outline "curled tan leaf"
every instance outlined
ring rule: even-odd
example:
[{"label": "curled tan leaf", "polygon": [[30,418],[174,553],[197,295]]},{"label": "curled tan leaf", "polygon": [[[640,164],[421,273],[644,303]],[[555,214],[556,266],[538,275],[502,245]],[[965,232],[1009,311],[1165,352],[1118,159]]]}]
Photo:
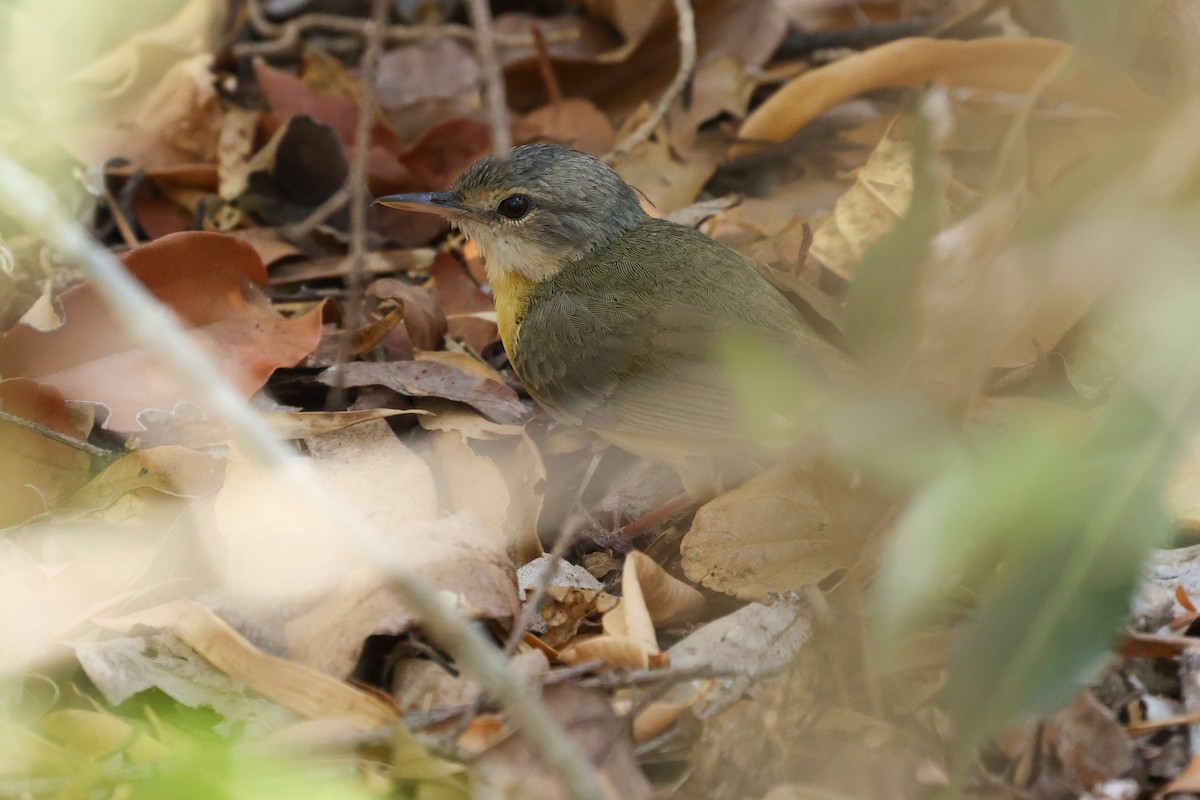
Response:
[{"label": "curled tan leaf", "polygon": [[675,626],[696,620],[705,605],[704,596],[694,588],[671,576],[657,563],[640,551],[634,551],[627,557],[624,568],[624,585],[627,598],[631,584],[636,583],[653,624],[659,628]]},{"label": "curled tan leaf", "polygon": [[169,630],[217,668],[265,696],[307,718],[344,718],[352,721],[361,729],[367,730],[396,721],[399,714],[392,704],[375,695],[362,691],[309,667],[263,653],[207,608],[190,600],[181,600],[106,623],[107,627],[127,632],[139,624]]},{"label": "curled tan leaf", "polygon": [[[997,37],[965,41],[909,38],[876,47],[802,74],[784,86],[747,118],[737,134],[740,140],[781,142],[832,107],[870,90],[882,88],[916,87],[931,82],[976,89],[1018,93],[1029,90],[1048,69],[1074,52],[1069,45],[1055,40],[1039,38],[1018,39]],[[1101,88],[1092,80],[1091,70],[1085,64],[1046,88],[1045,97],[1116,111],[1149,112],[1152,102],[1129,78]],[[754,150],[753,144],[734,148],[734,157]]]}]

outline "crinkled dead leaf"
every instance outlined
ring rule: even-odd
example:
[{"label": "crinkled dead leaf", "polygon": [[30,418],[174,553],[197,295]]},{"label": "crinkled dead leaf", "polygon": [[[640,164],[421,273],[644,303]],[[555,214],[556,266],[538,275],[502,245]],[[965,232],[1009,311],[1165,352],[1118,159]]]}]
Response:
[{"label": "crinkled dead leaf", "polygon": [[681,545],[682,565],[688,577],[712,589],[755,601],[770,594],[788,592],[821,581],[835,571],[849,567],[858,559],[866,532],[852,507],[862,500],[852,500],[845,478],[825,464],[782,464],[702,506]]},{"label": "crinkled dead leaf", "polygon": [[210,707],[223,718],[225,726],[236,725],[252,737],[262,737],[296,720],[294,713],[256,693],[247,692],[244,684],[217,668],[168,630],[134,636],[109,638],[98,641],[78,641],[69,643],[85,673],[110,705],[118,706],[140,692],[156,688],[189,708]]},{"label": "crinkled dead leaf", "polygon": [[709,680],[699,680],[679,683],[673,686],[660,698],[650,703],[635,715],[632,725],[633,742],[640,744],[646,742],[665,731],[685,713],[697,705],[711,689],[715,683]]},{"label": "crinkled dead leaf", "polygon": [[688,154],[694,146],[700,129],[703,124],[724,114],[740,119],[744,116],[756,83],[742,62],[732,58],[719,58],[699,66],[693,76],[686,98],[677,99],[668,112],[666,119],[672,146],[678,152]]},{"label": "crinkled dead leaf", "polygon": [[706,667],[724,672],[737,672],[736,677],[717,678],[715,688],[701,699],[696,713],[703,718],[711,716],[735,702],[756,682],[773,676],[790,664],[813,633],[813,626],[807,606],[801,601],[787,601],[766,605],[752,603],[729,615],[707,623],[669,649],[667,653],[674,668],[685,669]]},{"label": "crinkled dead leaf", "polygon": [[334,386],[340,378],[346,387],[384,386],[405,395],[417,397],[436,397],[466,403],[495,421],[507,423],[522,421],[529,412],[514,390],[501,381],[493,379],[494,371],[468,356],[452,359],[443,357],[457,355],[438,351],[434,353],[423,353],[419,361],[373,362],[354,362],[329,368],[318,376],[319,381]]},{"label": "crinkled dead leaf", "polygon": [[388,360],[406,360],[412,358],[415,350],[437,350],[443,346],[448,327],[447,320],[436,295],[431,289],[406,283],[394,278],[383,278],[373,282],[367,289],[367,297],[391,300],[400,306],[404,325],[390,333],[382,341],[383,352]]},{"label": "crinkled dead leaf", "polygon": [[[1030,90],[1048,69],[1074,52],[1069,45],[1049,39],[996,37],[967,41],[908,38],[875,47],[805,73],[783,86],[749,116],[738,132],[738,139],[781,142],[835,105],[870,90],[886,87],[920,86],[929,82],[1000,92],[1020,93]],[[1085,65],[1045,88],[1045,96],[1109,110],[1148,113],[1154,107],[1150,99],[1131,79],[1124,78],[1102,87],[1094,83],[1089,69]],[[753,144],[735,147],[734,155],[751,151]]]},{"label": "crinkled dead leaf", "polygon": [[532,598],[532,593],[552,564],[558,564],[554,576],[550,579],[540,612],[541,619],[532,626],[532,632],[538,634],[540,641],[552,648],[561,648],[573,639],[583,621],[612,610],[621,600],[605,592],[603,584],[582,567],[547,555],[540,556],[519,568],[517,574],[520,597],[527,604]]},{"label": "crinkled dead leaf", "polygon": [[268,655],[259,650],[208,608],[190,600],[182,600],[103,623],[111,629],[126,632],[145,626],[171,632],[219,670],[271,700],[307,718],[344,718],[353,721],[360,729],[368,730],[397,721],[398,713],[394,706],[375,695],[357,688],[296,662]]},{"label": "crinkled dead leaf", "polygon": [[[50,510],[87,481],[91,460],[86,453],[11,422],[0,420],[0,491],[5,499],[0,505],[0,528],[18,524],[32,517]],[[85,438],[82,432],[75,429],[62,395],[57,389],[23,378],[10,378],[0,382],[0,411],[42,426],[81,441]]]},{"label": "crinkled dead leaf", "polygon": [[560,655],[563,661],[570,664],[601,658],[608,666],[640,669],[670,663],[660,653],[655,628],[643,589],[642,578],[646,578],[658,611],[667,620],[684,619],[695,613],[703,601],[698,592],[672,579],[645,556],[635,551],[626,558],[622,580],[622,596],[616,607],[605,613],[602,619],[603,634],[579,640],[563,649]]},{"label": "crinkled dead leaf", "polygon": [[[265,224],[276,225],[299,222],[338,191],[345,183],[349,173],[349,166],[342,142],[338,137],[336,129],[309,116],[302,115],[291,118],[277,130],[265,146],[251,157],[245,167],[247,174],[244,190],[232,201],[240,211],[251,213]],[[343,206],[327,216],[328,223],[344,229],[348,224],[348,210]]]},{"label": "crinkled dead leaf", "polygon": [[[228,377],[246,396],[261,387],[276,368],[295,365],[315,348],[320,336],[321,307],[294,318],[279,317],[255,285],[267,282],[264,266],[252,248],[239,240],[216,233],[188,232],[168,236],[133,250],[122,259],[126,267],[189,328],[194,340],[220,364]],[[23,375],[58,388],[69,399],[101,402],[112,411],[106,426],[119,430],[137,430],[137,415],[146,408],[170,409],[182,400],[194,399],[145,344],[129,334],[94,287],[85,283],[62,293],[67,322],[50,333],[19,326],[0,338],[0,373],[11,376]]]},{"label": "crinkled dead leaf", "polygon": [[885,135],[858,173],[854,185],[838,200],[832,215],[814,231],[811,252],[829,269],[844,279],[850,280],[854,268],[866,250],[876,242],[881,235],[891,229],[907,210],[913,191],[912,160],[912,146],[909,142]]}]

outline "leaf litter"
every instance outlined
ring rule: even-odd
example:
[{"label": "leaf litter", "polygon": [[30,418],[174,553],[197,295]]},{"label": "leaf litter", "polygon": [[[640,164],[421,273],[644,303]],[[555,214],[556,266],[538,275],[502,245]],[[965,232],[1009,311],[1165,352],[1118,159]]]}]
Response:
[{"label": "leaf litter", "polygon": [[[955,18],[964,3],[840,2],[696,2],[698,65],[681,97],[656,111],[680,49],[670,2],[614,2],[498,15],[499,63],[487,64],[457,12],[429,3],[420,33],[396,12],[377,73],[363,75],[361,11],[339,3],[258,3],[222,22],[214,2],[163,0],[141,22],[129,19],[17,90],[98,112],[48,118],[49,105],[22,107],[0,144],[29,162],[92,169],[93,231],[183,321],[239,389],[342,499],[383,532],[397,560],[431,580],[452,607],[513,646],[512,662],[596,765],[608,797],[919,796],[950,787],[968,797],[1110,797],[1186,791],[1195,783],[1192,551],[1175,548],[1196,531],[1193,282],[1184,268],[1194,243],[1195,103],[1171,103],[1165,90],[1195,56],[1197,18],[1169,0],[1145,24],[1079,29],[1018,4]],[[149,786],[132,765],[168,763],[215,746],[243,758],[235,737],[324,748],[359,767],[355,776],[312,773],[350,796],[414,789],[422,797],[566,797],[535,752],[390,591],[387,570],[333,529],[284,476],[263,472],[79,277],[0,216],[6,258],[0,368],[2,524],[9,526],[0,557],[5,676],[41,675],[60,695],[39,713],[2,722],[27,758],[2,759],[4,783],[50,775],[38,788]],[[368,195],[441,190],[489,147],[493,130],[480,85],[493,72],[505,79],[516,142],[557,141],[603,157],[646,119],[655,131],[613,163],[659,216],[676,215],[765,264],[768,276],[825,335],[864,350],[868,385],[788,427],[804,382],[764,351],[730,369],[761,382],[739,410],[758,417],[786,462],[643,529],[637,521],[679,492],[672,474],[548,422],[527,398],[500,345],[487,272],[474,248],[429,216],[372,211],[355,234],[350,207]],[[60,22],[21,1],[0,16],[33,43]],[[371,279],[353,288],[345,255],[358,241]],[[1103,661],[1140,589],[1121,652],[1152,652]],[[374,107],[362,154],[356,129],[365,103]],[[47,130],[43,152],[31,152],[29,130]],[[63,199],[77,203],[84,189],[60,181]],[[901,22],[951,35],[908,36]]]}]

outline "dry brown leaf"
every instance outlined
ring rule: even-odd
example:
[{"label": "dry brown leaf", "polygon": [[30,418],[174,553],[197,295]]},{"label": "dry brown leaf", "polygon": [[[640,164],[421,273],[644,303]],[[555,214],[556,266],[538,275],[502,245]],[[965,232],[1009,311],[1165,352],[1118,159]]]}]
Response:
[{"label": "dry brown leaf", "polygon": [[819,582],[835,571],[851,566],[859,556],[864,530],[850,523],[854,513],[843,478],[828,464],[786,464],[774,468],[702,506],[681,544],[682,566],[687,576],[709,588],[754,601],[771,594],[788,592]]},{"label": "dry brown leaf", "polygon": [[441,253],[435,259],[432,269],[434,288],[441,306],[449,321],[449,335],[454,338],[462,339],[474,352],[481,353],[492,343],[498,341],[498,331],[495,320],[488,321],[473,315],[483,312],[495,312],[493,298],[482,289],[487,280],[481,260],[477,257],[464,264],[449,253]]},{"label": "dry brown leaf", "polygon": [[666,117],[671,143],[674,149],[681,153],[688,154],[695,144],[701,125],[723,114],[728,114],[738,120],[744,116],[756,83],[749,75],[744,65],[731,58],[720,58],[701,65],[696,71],[692,79],[686,102],[681,97],[674,102]]},{"label": "dry brown leaf", "polygon": [[459,434],[451,431],[431,431],[426,438],[435,456],[440,461],[442,484],[447,488],[449,505],[455,512],[472,510],[483,523],[498,532],[503,530],[508,514],[510,499],[507,482],[497,466],[490,458],[476,454]]},{"label": "dry brown leaf", "polygon": [[[692,203],[725,157],[726,146],[717,136],[703,135],[697,138],[694,148],[685,157],[675,154],[665,136],[648,140],[620,159],[613,167],[624,180],[644,195],[651,205],[650,211],[656,216],[665,216]],[[638,119],[636,115],[625,126],[637,125]]]},{"label": "dry brown leaf", "polygon": [[467,438],[489,441],[494,441],[523,435],[524,431],[523,426],[495,422],[477,413],[458,404],[433,398],[421,401],[422,407],[431,413],[418,419],[422,427],[430,431],[457,431]]},{"label": "dry brown leaf", "polygon": [[834,273],[847,280],[851,279],[853,270],[865,252],[907,212],[913,189],[912,158],[913,151],[911,143],[885,135],[857,175],[855,182],[838,200],[832,215],[814,231],[810,252]]},{"label": "dry brown leaf", "polygon": [[[34,516],[50,510],[87,481],[91,459],[86,453],[9,422],[0,421],[0,491],[5,499],[0,505],[0,528],[18,524]],[[81,441],[85,437],[74,426],[62,395],[57,389],[23,378],[10,378],[0,382],[0,410]]]},{"label": "dry brown leaf", "polygon": [[117,619],[103,621],[105,627],[127,633],[141,625],[170,631],[219,669],[270,699],[307,718],[342,718],[351,720],[362,730],[370,730],[394,722],[398,717],[397,708],[377,695],[358,689],[301,664],[263,653],[207,608],[190,600],[182,600]]},{"label": "dry brown leaf", "polygon": [[606,635],[579,638],[559,652],[560,659],[567,664],[580,664],[598,660],[604,662],[605,666],[612,668],[645,669],[651,666],[651,656],[643,642],[625,637]]},{"label": "dry brown leaf", "polygon": [[[319,381],[334,386],[339,380],[348,387],[384,386],[402,394],[417,397],[435,397],[467,403],[495,421],[509,423],[521,421],[527,416],[528,410],[515,391],[504,383],[493,378],[497,374],[476,360],[462,354],[438,353],[423,353],[420,361],[372,362],[353,362],[329,368],[318,376]],[[458,354],[463,358],[447,358]]]},{"label": "dry brown leaf", "polygon": [[542,549],[537,534],[537,521],[542,505],[541,483],[545,480],[545,468],[536,447],[523,433],[482,446],[485,452],[476,452],[466,441],[463,432],[452,430],[429,432],[428,440],[439,463],[441,483],[448,492],[451,506],[455,511],[472,510],[483,522],[504,535],[508,541],[513,563],[523,564],[541,555]]},{"label": "dry brown leaf", "polygon": [[615,142],[615,133],[610,118],[588,100],[577,98],[571,98],[535,109],[516,123],[513,135],[516,143],[550,142],[564,145],[598,157],[611,150]]},{"label": "dry brown leaf", "polygon": [[366,293],[368,297],[393,300],[400,305],[404,324],[390,333],[382,342],[383,352],[388,360],[404,360],[413,358],[415,350],[435,350],[443,347],[448,328],[448,323],[435,294],[430,289],[409,284],[394,278],[385,278],[375,281],[369,286]]},{"label": "dry brown leaf", "polygon": [[[1030,90],[1048,69],[1074,52],[1070,46],[1052,39],[995,37],[965,41],[909,38],[876,47],[807,72],[785,85],[749,116],[738,132],[739,139],[781,142],[834,106],[871,89],[919,86],[931,82],[992,91],[1019,93]],[[1119,112],[1150,113],[1154,104],[1128,77],[1100,89],[1086,67],[1045,88],[1046,97]],[[740,145],[734,149],[734,156],[753,151],[754,145]]]},{"label": "dry brown leaf", "polygon": [[[275,313],[264,295],[253,285],[267,282],[264,265],[250,246],[234,238],[217,233],[187,232],[168,236],[131,251],[122,258],[124,265],[162,302],[169,306],[189,329],[195,341],[222,366],[227,376],[247,395],[260,388],[277,367],[294,365],[314,349],[320,336],[321,306],[299,317],[284,318]],[[69,399],[102,402],[113,412],[106,425],[117,430],[137,430],[137,414],[148,408],[169,409],[192,396],[148,347],[127,332],[98,291],[88,283],[66,290],[61,297],[67,320],[58,330],[42,333],[20,325],[0,338],[0,375],[31,377],[60,389]]]}]

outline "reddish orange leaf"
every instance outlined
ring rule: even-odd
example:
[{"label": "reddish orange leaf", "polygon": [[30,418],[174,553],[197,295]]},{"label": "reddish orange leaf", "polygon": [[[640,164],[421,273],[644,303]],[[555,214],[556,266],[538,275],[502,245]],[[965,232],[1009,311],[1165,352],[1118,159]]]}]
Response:
[{"label": "reddish orange leaf", "polygon": [[[254,284],[266,284],[268,274],[252,246],[228,235],[204,232],[184,232],[165,236],[127,254],[123,260],[128,269],[162,302],[170,307],[192,331],[196,341],[218,361],[229,378],[248,396],[262,386],[275,368],[294,365],[314,350],[320,338],[321,306],[290,320],[277,314]],[[103,402],[113,412],[107,426],[120,430],[137,429],[137,414],[147,408],[169,409],[182,400],[193,400],[170,371],[143,344],[130,336],[96,290],[87,282],[64,292],[61,298],[66,321],[59,329],[44,333],[22,325],[0,338],[0,374],[33,378],[59,389],[69,399]]]}]

